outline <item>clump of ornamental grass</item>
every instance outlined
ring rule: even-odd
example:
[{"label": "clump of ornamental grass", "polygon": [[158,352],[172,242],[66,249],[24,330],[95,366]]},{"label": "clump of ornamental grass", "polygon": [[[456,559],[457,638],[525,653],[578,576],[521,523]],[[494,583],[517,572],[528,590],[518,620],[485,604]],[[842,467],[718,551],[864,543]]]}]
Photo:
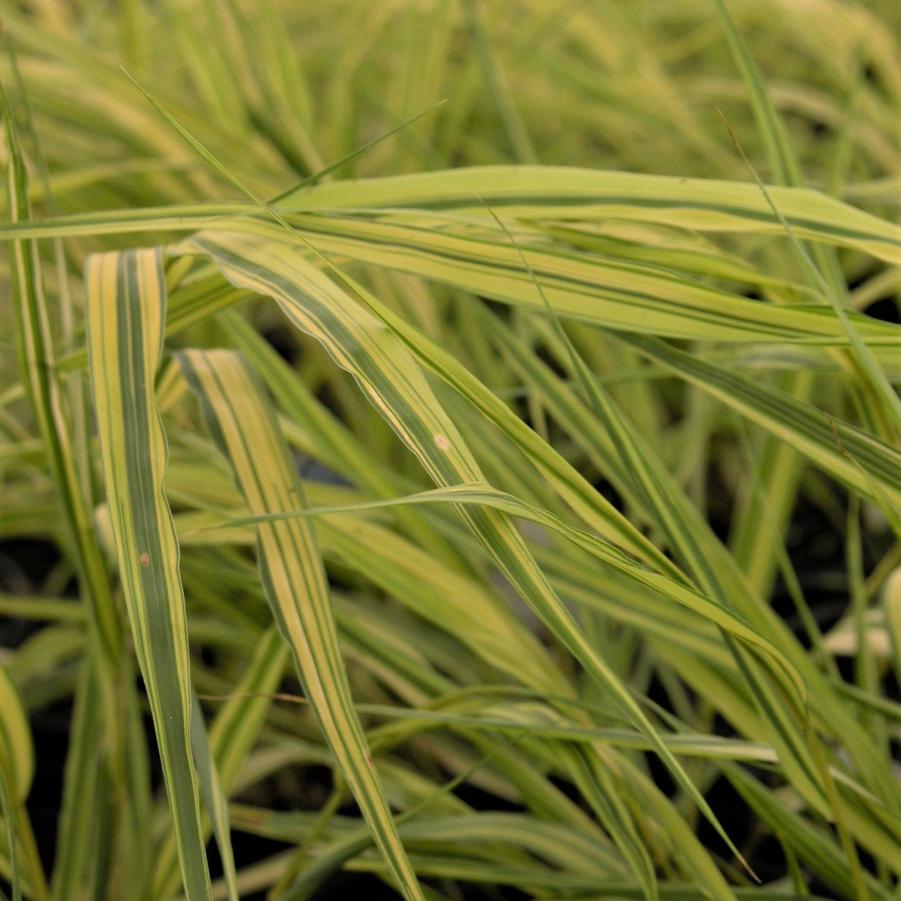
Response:
[{"label": "clump of ornamental grass", "polygon": [[2,224],[0,401],[0,897],[39,899],[353,897],[393,890],[406,898],[896,898],[901,874],[901,783],[898,778],[901,659],[901,330],[899,323],[901,50],[892,3],[784,0],[599,4],[442,0],[320,4],[200,2],[98,4],[45,0],[4,10],[1,70],[7,212]]}]

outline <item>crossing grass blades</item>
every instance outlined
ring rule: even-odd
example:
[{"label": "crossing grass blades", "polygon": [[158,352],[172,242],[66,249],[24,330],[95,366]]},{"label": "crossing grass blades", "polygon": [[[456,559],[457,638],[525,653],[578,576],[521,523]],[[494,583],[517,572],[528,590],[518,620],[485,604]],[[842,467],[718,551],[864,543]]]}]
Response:
[{"label": "crossing grass blades", "polygon": [[293,3],[41,1],[4,7],[1,74],[7,204],[0,272],[0,896],[19,900],[400,897],[408,899],[896,899],[901,883],[901,429],[900,28],[894,4],[848,0],[491,4],[477,0]]}]

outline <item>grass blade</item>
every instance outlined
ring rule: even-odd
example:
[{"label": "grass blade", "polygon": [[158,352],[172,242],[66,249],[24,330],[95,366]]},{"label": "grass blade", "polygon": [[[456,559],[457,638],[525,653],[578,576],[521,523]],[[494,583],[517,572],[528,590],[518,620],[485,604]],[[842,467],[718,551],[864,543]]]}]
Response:
[{"label": "grass blade", "polygon": [[[399,839],[379,782],[356,714],[338,646],[325,577],[312,529],[300,521],[261,525],[258,530],[259,566],[276,622],[293,655],[295,664],[342,774],[346,778],[383,855],[407,899],[415,901],[423,896]],[[228,351],[208,352],[186,351],[181,358],[184,371],[200,399],[209,428],[234,468],[236,479],[250,509],[262,514],[280,512],[293,498],[302,497],[300,483],[291,465],[287,448],[265,398],[240,357]]]},{"label": "grass blade", "polygon": [[166,293],[160,253],[154,250],[114,252],[89,258],[87,267],[88,337],[92,393],[116,554],[139,664],[150,702],[179,851],[186,894],[191,901],[210,898],[210,884],[200,820],[197,778],[190,751],[191,685],[184,597],[179,571],[178,547],[168,506],[161,488],[167,449],[152,390],[161,352]]}]

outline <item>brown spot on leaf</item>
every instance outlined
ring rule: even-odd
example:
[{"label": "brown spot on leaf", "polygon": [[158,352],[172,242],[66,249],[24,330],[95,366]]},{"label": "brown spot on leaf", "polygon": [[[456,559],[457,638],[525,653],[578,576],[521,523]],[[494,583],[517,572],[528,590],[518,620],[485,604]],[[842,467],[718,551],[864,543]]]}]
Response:
[{"label": "brown spot on leaf", "polygon": [[141,567],[149,567],[150,563],[150,556],[147,552],[140,553],[139,560]]}]

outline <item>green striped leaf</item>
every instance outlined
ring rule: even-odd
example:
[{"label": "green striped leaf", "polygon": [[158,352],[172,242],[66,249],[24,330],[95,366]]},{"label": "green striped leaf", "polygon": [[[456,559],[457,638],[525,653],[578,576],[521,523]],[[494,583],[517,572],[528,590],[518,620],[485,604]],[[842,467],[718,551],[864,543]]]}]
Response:
[{"label": "green striped leaf", "polygon": [[[282,211],[351,209],[420,209],[480,216],[480,198],[513,219],[592,221],[604,218],[634,220],[701,231],[736,232],[783,235],[784,227],[753,183],[556,167],[514,167],[494,166],[450,170],[359,181],[348,180],[305,188],[278,203]],[[889,262],[901,261],[901,241],[893,224],[814,190],[804,188],[770,187],[771,199],[799,238],[854,248]],[[70,235],[94,235],[114,233],[199,230],[227,217],[260,215],[254,204],[188,205],[81,214],[36,223],[0,226],[0,240]]]},{"label": "green striped leaf", "polygon": [[105,253],[89,258],[86,272],[88,340],[92,394],[116,555],[137,656],[150,703],[179,850],[185,890],[189,899],[210,898],[210,883],[200,819],[197,778],[190,751],[191,683],[184,596],[179,573],[178,548],[170,511],[161,489],[167,450],[152,388],[161,352],[167,294],[159,251],[151,250]]},{"label": "green striped leaf", "polygon": [[[776,341],[844,346],[850,342],[841,323],[828,309],[811,306],[781,306],[751,301],[692,279],[647,266],[545,249],[528,249],[528,261],[552,309],[559,316],[620,329],[673,337],[733,342]],[[400,270],[465,289],[473,294],[539,310],[546,306],[535,290],[532,276],[523,265],[520,252],[504,235],[460,234],[451,222],[435,222],[432,216],[413,213],[380,219],[346,217],[339,220],[320,215],[294,219],[297,230],[321,252]],[[873,347],[901,347],[901,328],[857,315],[847,316]],[[253,227],[273,231],[273,225]]]},{"label": "green striped leaf", "polygon": [[[490,166],[335,183],[303,188],[281,202],[286,210],[326,210],[338,208],[417,208],[485,216],[479,197],[490,206],[513,218],[585,220],[604,218],[629,219],[676,226],[699,231],[738,231],[780,234],[785,230],[756,186],[750,183],[545,166]],[[893,225],[811,189],[771,187],[774,202],[799,237],[839,245],[855,247],[891,262],[901,260],[901,238]]]},{"label": "green striped leaf", "polygon": [[[294,657],[295,666],[340,769],[350,786],[381,851],[405,896],[413,901],[423,897],[402,845],[380,786],[353,703],[338,645],[325,576],[312,528],[300,521],[263,524],[258,529],[258,554],[263,583],[278,626]],[[278,513],[303,496],[286,446],[266,400],[241,358],[229,351],[186,351],[180,357],[186,375],[201,401],[208,427],[233,466],[236,479],[249,508],[259,514]]]}]

